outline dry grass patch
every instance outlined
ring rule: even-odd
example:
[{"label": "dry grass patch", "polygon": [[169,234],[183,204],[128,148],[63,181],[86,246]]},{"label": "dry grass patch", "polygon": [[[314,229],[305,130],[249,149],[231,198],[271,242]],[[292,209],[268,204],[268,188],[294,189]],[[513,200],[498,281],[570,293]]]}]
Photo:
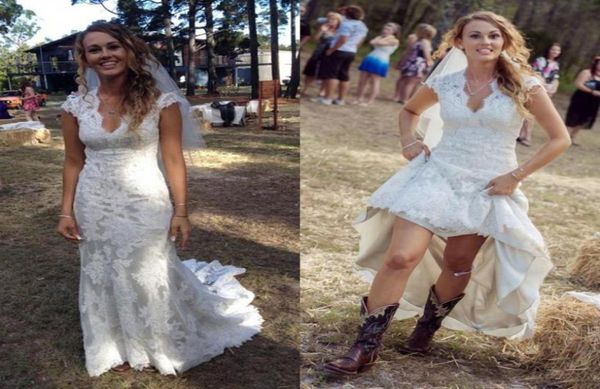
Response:
[{"label": "dry grass patch", "polygon": [[600,237],[597,233],[595,237],[586,241],[580,246],[577,257],[573,263],[570,270],[571,275],[574,280],[590,288],[600,288]]},{"label": "dry grass patch", "polygon": [[556,382],[571,388],[591,388],[600,387],[600,376],[597,369],[600,364],[600,310],[594,305],[582,302],[570,296],[564,296],[558,299],[554,299],[542,305],[539,312],[537,324],[538,328],[533,338],[529,341],[516,346],[516,350],[522,353],[520,359],[525,361],[531,368],[541,371]]}]

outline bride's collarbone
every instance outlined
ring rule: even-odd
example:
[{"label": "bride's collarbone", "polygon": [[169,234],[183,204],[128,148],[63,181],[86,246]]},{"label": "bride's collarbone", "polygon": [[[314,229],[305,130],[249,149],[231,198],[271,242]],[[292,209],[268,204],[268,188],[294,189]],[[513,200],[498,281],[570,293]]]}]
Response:
[{"label": "bride's collarbone", "polygon": [[463,91],[467,97],[466,102],[466,106],[471,112],[476,112],[482,109],[485,105],[485,101],[489,96],[493,94],[493,88],[488,84],[487,87],[480,90],[473,94],[470,94],[465,85]]}]

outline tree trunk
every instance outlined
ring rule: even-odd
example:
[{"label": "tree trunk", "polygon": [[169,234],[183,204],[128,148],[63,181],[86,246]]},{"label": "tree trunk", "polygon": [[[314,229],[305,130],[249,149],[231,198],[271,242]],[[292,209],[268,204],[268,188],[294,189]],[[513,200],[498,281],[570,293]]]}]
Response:
[{"label": "tree trunk", "polygon": [[304,17],[305,19],[310,21],[314,18],[315,18],[320,8],[320,0],[309,0],[306,5],[306,10],[305,12]]},{"label": "tree trunk", "polygon": [[193,96],[195,93],[195,87],[196,79],[195,74],[196,68],[195,51],[196,41],[195,43],[196,32],[196,28],[195,24],[196,20],[197,5],[197,0],[189,0],[188,19],[188,57],[186,73],[186,96]]},{"label": "tree trunk", "polygon": [[513,22],[518,28],[522,27],[525,22],[525,18],[526,12],[529,7],[530,0],[520,0],[519,3],[518,7],[513,18]]},{"label": "tree trunk", "polygon": [[271,71],[273,80],[280,80],[279,66],[278,51],[279,51],[278,44],[278,11],[277,0],[269,0],[270,17],[271,53]]},{"label": "tree trunk", "polygon": [[533,0],[532,5],[527,18],[523,26],[522,27],[527,30],[531,29],[535,20],[536,15],[538,10],[539,10],[538,4],[538,0]]},{"label": "tree trunk", "polygon": [[[401,8],[401,7],[404,2],[404,0],[395,0],[391,10],[390,11],[388,15],[387,22],[392,22],[396,19],[397,15],[396,15]],[[406,26],[402,26],[403,29]]]},{"label": "tree trunk", "polygon": [[208,78],[207,93],[210,95],[214,95],[218,94],[217,89],[217,76],[215,62],[214,45],[215,47],[214,34],[214,23],[212,5],[212,0],[204,0],[204,7],[206,23],[205,32],[206,30],[206,46],[207,60]]},{"label": "tree trunk", "polygon": [[292,62],[292,73],[290,82],[286,91],[286,98],[294,98],[296,97],[300,79],[300,58],[297,52],[296,31],[296,8],[297,0],[290,0],[290,18],[291,40]]},{"label": "tree trunk", "polygon": [[170,0],[162,0],[163,14],[163,19],[164,23],[165,33],[167,48],[167,56],[168,60],[167,69],[172,78],[176,81],[175,58],[175,50],[174,46],[172,30],[171,25],[171,18],[172,16],[170,6]]},{"label": "tree trunk", "polygon": [[251,98],[256,100],[259,96],[258,92],[259,84],[258,57],[258,45],[257,36],[256,19],[255,0],[247,0],[249,31],[250,46],[251,66]]}]

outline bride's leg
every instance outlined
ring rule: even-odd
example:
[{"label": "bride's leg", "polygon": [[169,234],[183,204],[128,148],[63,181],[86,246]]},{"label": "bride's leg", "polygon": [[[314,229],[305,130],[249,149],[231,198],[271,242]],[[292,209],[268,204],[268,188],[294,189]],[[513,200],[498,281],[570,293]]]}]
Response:
[{"label": "bride's leg", "polygon": [[473,262],[478,251],[485,241],[486,237],[475,235],[467,235],[449,238],[444,253],[442,273],[440,275],[435,285],[435,291],[438,297],[442,302],[447,301],[461,294],[466,287],[470,279],[470,273]]},{"label": "bride's leg", "polygon": [[404,292],[406,284],[411,273],[423,257],[432,237],[432,232],[414,223],[400,218],[396,218],[394,225],[392,237],[385,256],[383,265],[376,275],[371,286],[368,298],[368,306],[369,312],[380,307],[398,302]]},{"label": "bride's leg", "polygon": [[362,299],[361,312],[361,324],[355,341],[350,350],[343,355],[327,363],[323,366],[325,373],[337,375],[353,375],[371,366],[376,360],[383,335],[390,323],[398,307],[398,302],[403,292],[409,275],[421,259],[430,241],[432,233],[421,226],[396,217],[391,241],[388,248],[383,265],[377,274],[373,283],[368,297]]},{"label": "bride's leg", "polygon": [[469,282],[472,265],[478,251],[487,238],[476,235],[466,235],[449,238],[444,253],[442,272],[435,285],[431,289],[423,313],[411,335],[400,349],[403,352],[414,353],[425,353],[429,350],[431,341],[435,333],[440,327],[443,320],[463,297],[462,293]]}]

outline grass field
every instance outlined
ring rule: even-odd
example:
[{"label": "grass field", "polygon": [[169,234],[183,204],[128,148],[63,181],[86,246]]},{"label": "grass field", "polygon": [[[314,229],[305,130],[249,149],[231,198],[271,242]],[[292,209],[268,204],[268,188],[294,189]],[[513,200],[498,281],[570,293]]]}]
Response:
[{"label": "grass field", "polygon": [[[392,73],[382,84],[381,98],[371,107],[349,106],[326,106],[302,100],[301,219],[302,257],[301,261],[302,315],[301,348],[303,357],[301,388],[503,388],[556,387],[543,371],[529,370],[521,351],[515,350],[515,344],[496,338],[441,329],[436,336],[435,350],[429,355],[422,358],[400,354],[393,349],[402,343],[414,326],[415,320],[394,321],[384,340],[385,346],[374,368],[352,379],[327,379],[320,371],[321,364],[345,351],[353,341],[358,323],[359,297],[368,291],[368,285],[359,279],[352,268],[358,245],[358,233],[352,229],[352,222],[365,205],[369,195],[388,178],[407,163],[399,149],[398,114],[401,106],[391,100],[396,72]],[[557,296],[568,290],[586,290],[569,280],[567,266],[574,259],[580,243],[600,230],[600,137],[598,124],[593,131],[583,131],[578,140],[580,147],[573,147],[550,165],[525,180],[522,187],[530,202],[529,215],[544,237],[556,267],[547,279],[542,289],[542,300]],[[532,148],[517,146],[518,158],[522,161],[530,157],[545,140],[542,129],[535,127]],[[560,112],[564,115],[569,96],[559,95],[554,100]],[[355,83],[358,75],[354,69],[352,75]]]},{"label": "grass field", "polygon": [[85,371],[78,308],[79,257],[77,247],[65,241],[54,231],[60,207],[63,146],[56,119],[59,102],[54,98],[41,112],[42,120],[53,133],[53,144],[4,148],[0,154],[0,175],[5,187],[0,193],[0,375],[0,388],[12,388],[298,388],[299,286],[299,203],[299,108],[297,103],[287,103],[282,108],[284,130],[255,132],[250,128],[214,128],[205,132],[208,149],[186,154],[189,172],[189,192],[191,220],[194,228],[188,250],[180,253],[181,258],[213,259],[247,268],[247,273],[239,278],[241,283],[256,294],[255,304],[265,319],[263,331],[252,340],[176,377],[147,372],[108,373],[92,380]]}]

